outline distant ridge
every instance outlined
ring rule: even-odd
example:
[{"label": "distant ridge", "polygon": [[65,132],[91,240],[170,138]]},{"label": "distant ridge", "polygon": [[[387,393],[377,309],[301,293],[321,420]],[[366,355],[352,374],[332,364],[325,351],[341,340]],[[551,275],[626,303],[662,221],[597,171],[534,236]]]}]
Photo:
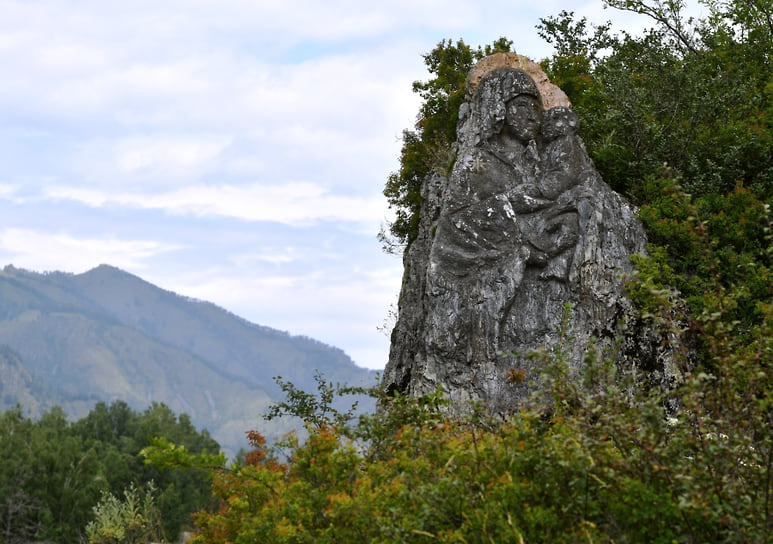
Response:
[{"label": "distant ridge", "polygon": [[305,336],[297,336],[249,322],[211,303],[174,294],[113,266],[101,265],[82,274],[58,272],[37,273],[8,266],[0,270],[0,409],[20,403],[32,415],[59,403],[72,418],[84,416],[97,400],[123,399],[136,409],[143,409],[152,402],[163,402],[177,412],[188,413],[196,427],[206,427],[223,446],[234,450],[245,444],[244,432],[256,428],[269,435],[289,431],[288,422],[267,424],[260,417],[269,405],[282,396],[272,377],[279,376],[306,390],[315,390],[314,373],[318,371],[331,381],[359,385],[375,383],[375,372],[360,368],[341,350]]}]

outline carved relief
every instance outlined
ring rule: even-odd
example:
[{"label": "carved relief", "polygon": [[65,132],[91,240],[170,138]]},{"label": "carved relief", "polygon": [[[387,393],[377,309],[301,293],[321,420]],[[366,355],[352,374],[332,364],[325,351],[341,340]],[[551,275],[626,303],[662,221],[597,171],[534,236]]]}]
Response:
[{"label": "carved relief", "polygon": [[459,184],[449,186],[444,198],[446,204],[438,224],[435,259],[443,269],[457,275],[468,274],[506,254],[518,253],[525,264],[549,268],[545,277],[565,278],[572,248],[576,244],[579,221],[577,201],[583,194],[573,189],[581,184],[585,167],[591,167],[576,131],[579,124],[576,114],[564,107],[555,107],[543,113],[539,93],[531,77],[523,71],[510,68],[499,68],[480,81],[472,106],[483,136],[459,162]]},{"label": "carved relief", "polygon": [[[566,301],[576,308],[569,327],[575,340],[570,356],[573,365],[581,365],[585,350],[594,337],[614,338],[618,320],[628,309],[621,277],[631,270],[630,253],[644,252],[645,236],[630,207],[600,179],[578,135],[579,119],[566,105],[558,105],[545,110],[544,99],[530,74],[514,67],[500,66],[483,75],[481,64],[472,71],[467,90],[472,89],[459,114],[457,159],[448,179],[436,174],[425,180],[419,236],[405,256],[405,273],[398,320],[384,377],[386,389],[412,394],[427,393],[440,384],[453,400],[493,399],[503,391],[514,394],[505,377],[509,368],[529,369],[530,362],[517,354],[557,342],[557,327]],[[551,89],[549,82],[542,82],[542,89]]]}]

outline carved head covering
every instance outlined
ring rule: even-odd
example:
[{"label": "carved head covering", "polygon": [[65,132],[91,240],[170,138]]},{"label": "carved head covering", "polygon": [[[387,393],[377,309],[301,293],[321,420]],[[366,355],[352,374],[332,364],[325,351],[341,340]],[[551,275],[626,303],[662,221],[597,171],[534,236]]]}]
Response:
[{"label": "carved head covering", "polygon": [[522,70],[504,68],[501,75],[502,81],[502,97],[505,103],[518,95],[528,95],[540,99],[540,94],[534,81],[531,76]]},{"label": "carved head covering", "polygon": [[506,103],[517,96],[526,95],[536,98],[541,106],[541,97],[533,78],[527,73],[518,69],[507,67],[503,67],[491,71],[480,80],[471,101],[471,113],[469,120],[472,125],[468,135],[473,138],[472,145],[488,140],[501,131],[506,113]]}]

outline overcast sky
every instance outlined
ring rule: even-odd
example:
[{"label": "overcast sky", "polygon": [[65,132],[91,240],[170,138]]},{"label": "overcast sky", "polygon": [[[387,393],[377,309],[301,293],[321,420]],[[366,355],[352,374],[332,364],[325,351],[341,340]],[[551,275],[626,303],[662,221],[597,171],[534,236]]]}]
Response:
[{"label": "overcast sky", "polygon": [[428,78],[421,56],[446,37],[476,46],[504,36],[514,40],[516,51],[539,61],[551,52],[534,29],[540,18],[568,9],[599,23],[610,19],[623,27],[631,17],[602,8],[601,1],[408,0],[395,2],[258,0],[0,0],[0,263],[36,271],[83,272],[102,263],[111,264],[179,294],[210,301],[258,324],[308,336],[343,349],[361,366],[383,368],[388,357],[389,337],[379,331],[398,295],[402,271],[401,258],[382,253],[375,234],[390,215],[381,192],[388,174],[397,168],[401,131],[413,124],[419,103],[410,86],[414,80]]}]

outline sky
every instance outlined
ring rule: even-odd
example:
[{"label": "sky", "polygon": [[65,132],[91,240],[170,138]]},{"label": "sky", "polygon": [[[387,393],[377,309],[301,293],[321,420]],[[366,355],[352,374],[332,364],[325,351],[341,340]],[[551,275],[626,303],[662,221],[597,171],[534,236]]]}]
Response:
[{"label": "sky", "polygon": [[422,56],[444,39],[461,39],[476,47],[504,36],[514,40],[514,50],[538,61],[552,53],[535,28],[541,18],[558,15],[564,8],[599,24],[611,19],[617,29],[636,27],[642,18],[603,8],[601,1],[412,0],[385,2],[355,0],[128,0],[0,0],[0,267],[10,264],[27,270],[81,273],[101,264],[111,264],[172,292],[214,303],[250,321],[340,347],[360,366],[382,370],[388,358],[390,318],[401,285],[402,259],[382,252],[376,233],[392,216],[382,192],[387,176],[398,168],[400,134],[414,123],[420,100],[411,90],[412,81],[428,79]]}]

